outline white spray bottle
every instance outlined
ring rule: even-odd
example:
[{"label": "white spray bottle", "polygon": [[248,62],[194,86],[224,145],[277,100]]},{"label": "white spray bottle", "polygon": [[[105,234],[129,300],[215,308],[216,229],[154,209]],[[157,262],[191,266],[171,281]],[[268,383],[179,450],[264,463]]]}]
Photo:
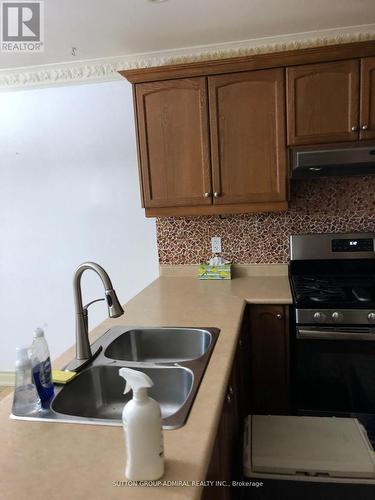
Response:
[{"label": "white spray bottle", "polygon": [[160,478],[164,473],[164,456],[163,439],[160,406],[156,401],[148,396],[147,389],[154,385],[151,379],[145,374],[139,371],[127,368],[121,368],[118,374],[125,379],[126,383],[124,394],[133,391],[133,398],[124,407],[122,415],[125,436],[126,458],[125,476],[130,480],[155,480]]}]

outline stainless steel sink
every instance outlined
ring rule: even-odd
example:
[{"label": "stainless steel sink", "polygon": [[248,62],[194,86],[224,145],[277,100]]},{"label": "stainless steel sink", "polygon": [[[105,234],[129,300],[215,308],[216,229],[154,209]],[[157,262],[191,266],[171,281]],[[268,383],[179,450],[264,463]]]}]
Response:
[{"label": "stainless steel sink", "polygon": [[[86,370],[79,375],[60,392],[52,403],[52,409],[59,413],[75,416],[100,419],[121,420],[123,406],[131,397],[130,393],[124,395],[124,380],[119,375],[117,366],[96,366]],[[160,366],[141,369],[153,380],[155,385],[149,389],[149,395],[159,402],[165,425],[167,419],[181,410],[187,399],[193,386],[194,377],[192,370],[176,366],[164,367]]]},{"label": "stainless steel sink", "polygon": [[129,330],[117,337],[106,349],[104,353],[106,357],[119,360],[142,362],[161,362],[182,361],[196,359],[202,356],[209,348],[212,341],[212,334],[207,329],[179,328],[146,328]]},{"label": "stainless steel sink", "polygon": [[[124,381],[119,375],[119,368],[125,366],[145,372],[154,381],[154,386],[149,391],[150,396],[159,402],[161,408],[163,429],[176,429],[185,423],[197,392],[219,333],[217,328],[161,328],[125,327],[121,326],[110,329],[92,345],[93,350],[101,349],[100,354],[71,381],[65,386],[56,386],[54,398],[49,406],[35,415],[19,415],[11,414],[11,418],[29,420],[106,425],[122,425],[121,418],[123,406],[130,399],[130,394],[124,395]],[[73,366],[74,360],[66,368]]]}]

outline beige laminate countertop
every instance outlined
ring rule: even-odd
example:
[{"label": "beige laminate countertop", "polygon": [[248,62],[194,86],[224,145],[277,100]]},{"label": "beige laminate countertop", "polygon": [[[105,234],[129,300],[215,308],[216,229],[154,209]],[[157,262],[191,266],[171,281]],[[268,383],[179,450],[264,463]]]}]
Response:
[{"label": "beige laminate countertop", "polygon": [[[256,276],[236,278],[230,281],[200,281],[193,277],[160,277],[125,305],[125,316],[114,320],[106,320],[91,333],[92,340],[104,333],[108,328],[116,325],[185,326],[218,327],[221,331],[199,390],[186,424],[180,429],[164,432],[166,471],[162,481],[201,481],[205,479],[240,329],[245,303],[290,304],[292,300],[287,276]],[[107,500],[116,499],[195,499],[200,497],[201,487],[144,487],[114,486],[115,481],[125,481],[124,472],[125,461],[123,431],[121,427],[16,421],[9,419],[13,395],[9,395],[0,404],[0,498],[4,500],[75,499]],[[73,346],[55,361],[54,367],[60,368],[74,357]]]}]

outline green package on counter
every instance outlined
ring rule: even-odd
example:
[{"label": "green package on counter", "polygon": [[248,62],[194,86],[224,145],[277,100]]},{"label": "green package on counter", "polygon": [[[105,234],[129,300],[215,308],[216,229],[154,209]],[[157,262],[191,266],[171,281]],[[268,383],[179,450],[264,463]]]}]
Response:
[{"label": "green package on counter", "polygon": [[231,264],[227,264],[217,265],[216,266],[207,264],[202,264],[199,268],[199,279],[204,280],[231,280]]}]

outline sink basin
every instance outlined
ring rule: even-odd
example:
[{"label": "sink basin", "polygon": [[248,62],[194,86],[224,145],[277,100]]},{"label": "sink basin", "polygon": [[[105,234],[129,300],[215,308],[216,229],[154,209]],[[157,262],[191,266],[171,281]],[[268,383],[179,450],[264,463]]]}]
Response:
[{"label": "sink basin", "polygon": [[208,330],[187,328],[145,328],[143,329],[135,329],[129,330],[117,337],[114,341],[109,344],[104,353],[105,356],[112,359],[137,362],[160,362],[182,361],[196,359],[204,355],[209,348],[212,341],[212,335]]},{"label": "sink basin", "polygon": [[[80,374],[59,393],[52,403],[52,409],[59,413],[81,417],[121,420],[124,405],[131,397],[131,393],[123,394],[125,384],[123,378],[119,376],[119,366],[96,366],[86,370]],[[166,419],[180,410],[183,406],[189,395],[192,388],[194,379],[192,371],[186,368],[171,366],[165,367],[142,368],[142,372],[146,373],[154,382],[154,386],[149,389],[149,395],[160,403],[162,419]]]},{"label": "sink basin", "polygon": [[[127,367],[144,372],[153,380],[154,386],[149,389],[150,396],[159,402],[161,408],[163,429],[175,429],[184,425],[189,414],[219,333],[217,328],[132,327],[116,326],[111,328],[93,343],[92,351],[97,352],[97,356],[87,364],[80,366],[80,372],[74,379],[64,386],[55,386],[55,396],[49,406],[32,415],[11,414],[11,418],[24,420],[122,426],[122,411],[125,404],[130,398],[131,394],[124,395],[125,382],[119,375],[120,367]],[[66,365],[66,369],[77,369],[77,359]]]}]

